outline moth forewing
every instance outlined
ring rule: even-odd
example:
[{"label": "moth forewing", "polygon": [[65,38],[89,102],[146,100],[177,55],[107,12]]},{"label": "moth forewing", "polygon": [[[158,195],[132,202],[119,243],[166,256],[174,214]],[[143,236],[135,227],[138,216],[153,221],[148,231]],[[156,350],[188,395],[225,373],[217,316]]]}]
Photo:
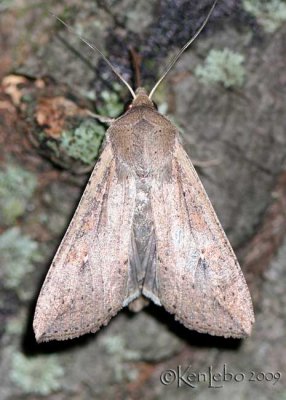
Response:
[{"label": "moth forewing", "polygon": [[154,218],[154,223],[157,240],[157,265],[156,269],[158,291],[160,300],[163,306],[188,328],[201,332],[228,337],[245,337],[250,335],[254,317],[251,299],[248,288],[236,258],[203,187],[189,159],[178,140],[176,140],[172,163],[172,177],[171,181],[156,182],[151,190],[152,205]]},{"label": "moth forewing", "polygon": [[131,227],[135,204],[135,179],[131,176],[118,177],[116,159],[111,145],[107,143],[88,183],[79,205],[57,252],[43,285],[37,302],[33,326],[37,341],[60,340],[76,337],[89,332],[95,332],[122,308],[127,294],[129,267],[128,269],[128,256]]}]

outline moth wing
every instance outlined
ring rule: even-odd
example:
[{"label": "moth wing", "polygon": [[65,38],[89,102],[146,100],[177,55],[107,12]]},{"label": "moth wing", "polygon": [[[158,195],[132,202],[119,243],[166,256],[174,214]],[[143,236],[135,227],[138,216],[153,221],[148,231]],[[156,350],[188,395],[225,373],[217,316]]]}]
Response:
[{"label": "moth wing", "polygon": [[[129,262],[129,248],[131,227],[135,204],[135,182],[133,177],[124,176],[118,177],[116,162],[111,146],[107,144],[91,176],[78,207],[58,250],[42,287],[37,303],[33,325],[37,341],[60,340],[77,337],[83,334],[96,331],[105,324],[128,302]],[[137,293],[132,293],[133,298],[139,295],[139,288]]]},{"label": "moth wing", "polygon": [[183,148],[177,140],[172,166],[172,180],[157,181],[152,185],[151,195],[156,241],[156,283],[158,296],[163,306],[188,328],[204,333],[228,337],[244,337],[250,334],[254,318],[252,304],[248,288],[236,258],[196,172]]}]

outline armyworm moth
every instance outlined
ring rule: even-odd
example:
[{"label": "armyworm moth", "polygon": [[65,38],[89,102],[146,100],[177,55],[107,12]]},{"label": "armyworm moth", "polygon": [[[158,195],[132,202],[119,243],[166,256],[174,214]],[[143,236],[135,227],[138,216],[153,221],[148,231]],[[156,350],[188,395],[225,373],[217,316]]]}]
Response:
[{"label": "armyworm moth", "polygon": [[[208,15],[198,32],[179,52],[148,96],[145,90],[140,87],[134,92],[128,83],[120,77],[129,89],[133,97],[130,109],[112,123],[107,132],[101,156],[95,167],[73,218],[58,250],[42,287],[36,307],[33,325],[37,341],[64,340],[99,330],[123,307],[132,305],[141,296],[161,305],[187,328],[212,335],[240,338],[250,335],[254,317],[251,299],[247,285],[234,253],[219,222],[207,195],[189,158],[180,143],[176,127],[156,110],[151,99],[155,90],[182,53],[198,35],[206,24],[215,6],[215,1]],[[103,56],[115,73],[119,74],[109,61]],[[81,38],[89,47],[97,48]]]}]

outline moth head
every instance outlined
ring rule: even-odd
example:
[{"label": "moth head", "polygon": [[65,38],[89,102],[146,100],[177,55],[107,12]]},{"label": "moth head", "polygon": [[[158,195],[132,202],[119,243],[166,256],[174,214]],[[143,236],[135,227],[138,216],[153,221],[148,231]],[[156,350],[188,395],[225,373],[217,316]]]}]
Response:
[{"label": "moth head", "polygon": [[149,97],[146,91],[143,87],[140,87],[136,89],[135,93],[135,97],[132,102],[130,106],[130,108],[136,107],[139,106],[147,106],[153,108],[155,107],[153,102]]}]

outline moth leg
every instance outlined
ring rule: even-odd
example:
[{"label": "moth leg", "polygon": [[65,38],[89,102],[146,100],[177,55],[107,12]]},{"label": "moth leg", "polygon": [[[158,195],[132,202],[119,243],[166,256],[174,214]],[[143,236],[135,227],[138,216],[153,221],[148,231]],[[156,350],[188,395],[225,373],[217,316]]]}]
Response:
[{"label": "moth leg", "polygon": [[192,162],[194,166],[204,168],[216,166],[220,164],[221,164],[221,159],[217,158],[216,159],[204,160],[192,160]]},{"label": "moth leg", "polygon": [[114,123],[115,119],[115,118],[106,117],[98,114],[96,113],[90,112],[92,111],[87,110],[87,114],[92,117],[98,120],[99,122],[104,123],[110,125]]},{"label": "moth leg", "polygon": [[153,229],[148,242],[144,259],[142,265],[144,269],[145,273],[144,283],[142,292],[145,296],[153,301],[156,305],[161,305],[159,298],[156,269],[156,239],[155,234]]}]

